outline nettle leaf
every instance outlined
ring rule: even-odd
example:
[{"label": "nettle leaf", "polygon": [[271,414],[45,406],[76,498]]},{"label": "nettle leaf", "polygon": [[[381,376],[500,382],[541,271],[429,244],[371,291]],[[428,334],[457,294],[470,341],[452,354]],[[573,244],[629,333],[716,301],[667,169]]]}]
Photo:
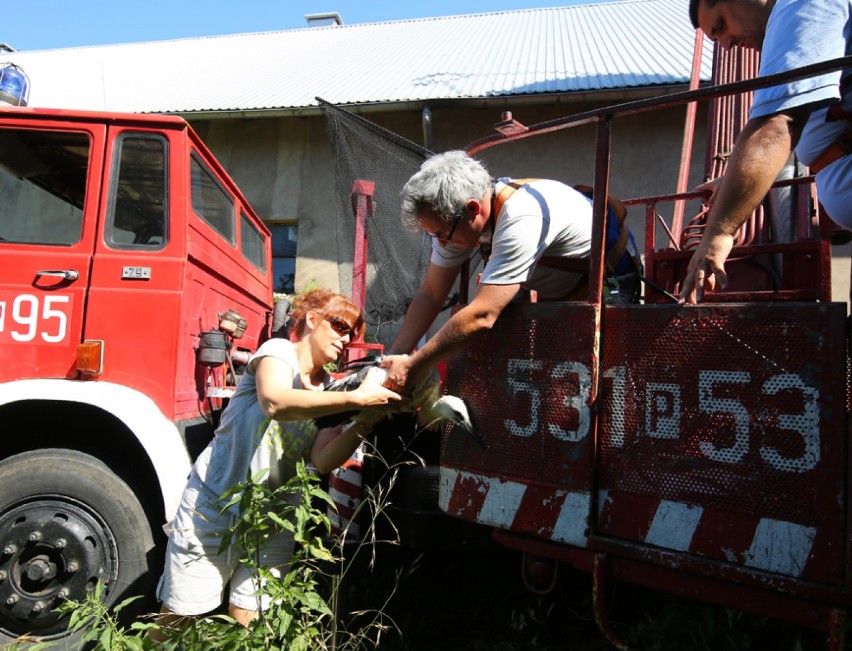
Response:
[{"label": "nettle leaf", "polygon": [[[51,649],[55,648],[55,644],[52,642],[39,642],[35,643],[32,643],[25,647],[27,651],[44,651],[47,649]],[[17,650],[19,647],[14,643],[12,647],[7,647],[11,650]]]},{"label": "nettle leaf", "polygon": [[288,522],[275,513],[271,511],[267,511],[267,517],[280,527],[286,529]]},{"label": "nettle leaf", "polygon": [[304,595],[304,603],[313,610],[318,611],[329,616],[333,616],[332,612],[325,601],[322,596],[315,592],[310,592]]},{"label": "nettle leaf", "polygon": [[308,640],[305,638],[300,636],[291,641],[289,648],[289,651],[307,651],[308,647]]},{"label": "nettle leaf", "polygon": [[98,639],[99,644],[105,649],[112,649],[113,633],[112,628],[107,628],[102,631],[100,636]]},{"label": "nettle leaf", "polygon": [[310,496],[321,500],[332,506],[336,506],[333,500],[328,493],[320,488],[314,488],[309,491]]},{"label": "nettle leaf", "polygon": [[137,595],[128,598],[124,600],[117,605],[113,607],[114,612],[118,613],[127,606],[133,602],[138,600],[142,598],[142,595]]},{"label": "nettle leaf", "polygon": [[293,616],[288,612],[284,612],[280,618],[277,628],[278,634],[281,637],[286,637],[286,635],[290,629],[294,621]]},{"label": "nettle leaf", "polygon": [[144,647],[143,641],[137,637],[124,637],[124,643],[130,651],[143,651]]},{"label": "nettle leaf", "polygon": [[324,547],[321,541],[317,540],[311,540],[307,550],[313,558],[326,561],[333,561],[334,557],[329,550]]},{"label": "nettle leaf", "polygon": [[161,627],[157,624],[153,622],[141,622],[137,621],[130,624],[130,629],[134,631],[141,631],[139,632],[155,629],[159,630]]}]

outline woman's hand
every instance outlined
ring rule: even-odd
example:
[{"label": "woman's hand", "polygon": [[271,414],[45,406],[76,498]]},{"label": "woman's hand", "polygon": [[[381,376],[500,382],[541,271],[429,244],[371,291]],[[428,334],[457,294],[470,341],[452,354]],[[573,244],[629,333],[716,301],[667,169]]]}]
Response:
[{"label": "woman's hand", "polygon": [[352,398],[353,396],[361,407],[385,407],[392,403],[396,403],[402,401],[402,396],[395,392],[382,386],[382,381],[385,375],[378,368],[370,371],[356,390],[352,392]]}]

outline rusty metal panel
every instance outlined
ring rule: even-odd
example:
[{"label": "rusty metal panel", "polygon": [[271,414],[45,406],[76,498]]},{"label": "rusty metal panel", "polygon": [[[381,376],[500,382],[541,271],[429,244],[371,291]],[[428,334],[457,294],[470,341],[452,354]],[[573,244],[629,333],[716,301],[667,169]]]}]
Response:
[{"label": "rusty metal panel", "polygon": [[593,420],[589,402],[593,387],[596,332],[596,307],[577,303],[510,304],[490,332],[484,333],[447,365],[446,391],[466,399],[475,423],[487,444],[487,449],[479,448],[471,439],[450,430],[443,439],[441,464],[440,505],[445,511],[463,519],[581,546],[586,543],[593,471]]},{"label": "rusty metal panel", "polygon": [[804,303],[697,306],[638,306],[605,308],[602,327],[597,533],[786,576],[839,585],[845,578],[847,360],[844,304]]}]

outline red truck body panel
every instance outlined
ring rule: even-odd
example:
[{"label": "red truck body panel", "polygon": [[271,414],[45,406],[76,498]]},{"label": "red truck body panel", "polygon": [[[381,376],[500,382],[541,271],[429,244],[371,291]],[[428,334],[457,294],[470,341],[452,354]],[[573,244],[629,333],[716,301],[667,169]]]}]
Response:
[{"label": "red truck body panel", "polygon": [[[794,241],[772,240],[773,207],[767,202],[737,236],[727,265],[728,286],[708,294],[703,305],[678,305],[676,295],[704,226],[700,214],[680,232],[659,215],[702,195],[687,192],[626,200],[624,204],[644,207],[646,234],[643,305],[609,305],[603,297],[603,240],[613,118],[750,89],[739,82],[589,112],[526,127],[507,114],[496,126],[500,133],[468,145],[470,155],[492,146],[593,122],[597,124],[594,217],[588,296],[581,302],[539,304],[521,301],[509,305],[489,332],[481,334],[448,364],[445,390],[465,399],[487,449],[449,428],[441,439],[439,507],[454,517],[492,527],[497,541],[538,557],[567,562],[594,575],[596,616],[603,632],[622,649],[607,627],[603,588],[607,579],[623,580],[785,619],[829,632],[830,648],[841,649],[845,611],[852,606],[849,421],[850,407],[848,306],[831,300],[831,224],[815,202],[811,175],[777,183],[798,188],[790,207]],[[819,65],[838,68],[849,59]],[[807,72],[792,71],[786,77],[806,76]],[[657,242],[660,229],[669,241]],[[747,83],[770,85],[766,79]]]}]

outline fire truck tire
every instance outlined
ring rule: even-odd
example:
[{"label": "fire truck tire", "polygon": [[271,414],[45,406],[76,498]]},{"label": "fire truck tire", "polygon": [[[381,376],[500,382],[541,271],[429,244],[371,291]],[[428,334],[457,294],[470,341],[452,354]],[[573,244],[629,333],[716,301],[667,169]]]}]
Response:
[{"label": "fire truck tire", "polygon": [[150,560],[157,558],[151,526],[140,503],[129,486],[98,459],[78,451],[66,449],[43,449],[15,455],[0,462],[0,649],[23,633],[54,643],[50,648],[78,650],[80,634],[67,634],[67,619],[53,611],[65,598],[82,602],[101,580],[104,584],[106,604],[113,605],[138,594],[143,596],[121,612],[129,617],[151,607],[149,602],[160,568],[149,567]]}]

